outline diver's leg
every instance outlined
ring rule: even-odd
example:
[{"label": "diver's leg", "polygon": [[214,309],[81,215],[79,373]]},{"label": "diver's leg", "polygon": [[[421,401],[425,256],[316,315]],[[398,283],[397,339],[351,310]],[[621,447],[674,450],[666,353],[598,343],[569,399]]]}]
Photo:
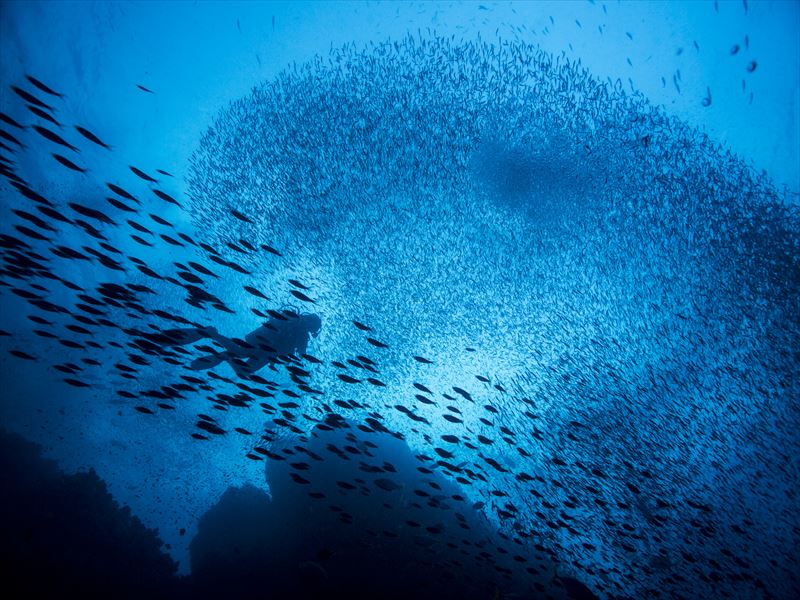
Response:
[{"label": "diver's leg", "polygon": [[241,356],[232,356],[228,353],[224,353],[229,355],[227,361],[234,371],[239,378],[247,379],[251,373],[249,370],[247,361],[246,363]]},{"label": "diver's leg", "polygon": [[215,328],[210,328],[206,330],[207,337],[221,345],[226,351],[232,355],[240,355],[245,349],[231,339],[224,336],[217,332]]},{"label": "diver's leg", "polygon": [[[204,355],[194,360],[190,363],[190,367],[194,370],[206,370],[214,367],[224,361],[228,363],[239,377],[246,378],[252,371],[249,370],[249,362],[245,362],[240,354],[235,354],[226,351],[220,353]],[[259,368],[264,365],[256,367]]]},{"label": "diver's leg", "polygon": [[194,359],[190,364],[190,368],[194,370],[206,370],[214,367],[224,360],[226,360],[225,353],[220,353],[218,354],[208,354]]},{"label": "diver's leg", "polygon": [[165,343],[174,346],[182,346],[194,343],[207,337],[206,332],[201,328],[192,327],[188,328],[182,328],[162,330],[159,334],[148,334],[148,339],[161,343]]},{"label": "diver's leg", "polygon": [[208,327],[196,330],[200,337],[206,337],[216,342],[226,350],[224,352],[208,354],[193,360],[189,367],[195,370],[205,370],[216,366],[223,361],[227,361],[239,377],[245,378],[250,374],[263,367],[263,363],[259,364],[253,363],[255,367],[252,371],[250,365],[252,359],[247,362],[243,359],[247,358],[246,350],[231,339],[222,335],[213,327]]}]

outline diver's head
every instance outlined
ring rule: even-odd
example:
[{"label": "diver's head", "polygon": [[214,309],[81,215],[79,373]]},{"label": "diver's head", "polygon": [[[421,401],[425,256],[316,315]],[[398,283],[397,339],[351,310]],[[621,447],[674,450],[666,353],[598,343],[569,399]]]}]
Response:
[{"label": "diver's head", "polygon": [[321,329],[321,319],[318,315],[314,314],[303,314],[301,318],[307,330],[311,335],[312,337],[316,337]]}]

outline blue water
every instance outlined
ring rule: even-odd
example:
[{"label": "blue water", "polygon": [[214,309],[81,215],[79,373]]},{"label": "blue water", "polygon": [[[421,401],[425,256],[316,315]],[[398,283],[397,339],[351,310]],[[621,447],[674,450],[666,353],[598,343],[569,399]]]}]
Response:
[{"label": "blue water", "polygon": [[[800,4],[793,2],[679,3],[2,3],[0,29],[3,182],[0,186],[0,343],[5,464],[17,491],[17,528],[7,531],[7,559],[32,572],[53,570],[64,537],[83,550],[53,581],[82,581],[88,593],[239,596],[296,597],[795,597],[798,593],[798,344],[800,135]],[[221,355],[209,370],[199,370],[198,357],[220,352],[288,307],[321,317],[321,328],[300,355],[247,373]],[[213,327],[223,338],[202,334],[191,344],[152,335],[175,328]],[[146,564],[152,579],[126,586],[126,562]],[[135,529],[115,501],[157,534],[89,534]],[[118,553],[104,563],[95,536]],[[12,433],[38,444],[49,466]],[[84,483],[56,485],[58,469]]]}]

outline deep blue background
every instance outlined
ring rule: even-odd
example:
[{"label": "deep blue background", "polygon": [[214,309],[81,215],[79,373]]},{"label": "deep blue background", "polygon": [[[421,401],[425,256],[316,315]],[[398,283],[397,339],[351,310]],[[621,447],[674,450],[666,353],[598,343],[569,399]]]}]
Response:
[{"label": "deep blue background", "polygon": [[[671,115],[699,128],[789,191],[782,199],[792,204],[800,187],[800,10],[797,2],[721,2],[717,12],[713,2],[665,3],[394,4],[388,3],[3,3],[0,7],[0,110],[23,122],[30,117],[7,86],[31,73],[66,95],[58,118],[87,126],[115,148],[113,154],[87,148],[80,156],[91,172],[81,178],[56,167],[34,139],[20,158],[21,173],[47,195],[84,200],[103,195],[104,181],[130,182],[127,164],[170,170],[169,192],[182,199],[189,190],[190,160],[216,115],[257,86],[272,79],[292,62],[302,63],[349,42],[379,42],[429,30],[466,40],[499,38],[539,44],[544,51],[578,60],[601,81],[619,78]],[[406,246],[393,265],[385,262],[386,280],[366,278],[368,261],[348,279],[336,270],[332,256],[313,248],[284,267],[265,267],[264,285],[299,273],[317,284],[325,327],[314,351],[331,360],[353,348],[353,334],[335,326],[346,319],[366,317],[348,311],[375,304],[373,317],[397,346],[438,359],[423,377],[445,389],[481,372],[529,394],[547,389],[543,410],[553,422],[565,421],[578,410],[603,408],[602,390],[587,390],[585,396],[557,395],[565,384],[537,366],[568,363],[566,348],[593,353],[585,312],[575,327],[556,310],[541,309],[542,329],[531,337],[560,332],[542,348],[520,327],[523,312],[514,301],[530,291],[527,268],[506,236],[513,221],[523,233],[527,228],[503,212],[475,215],[476,231],[498,222],[496,237],[478,250],[450,226],[447,199],[423,218],[387,220],[378,204],[352,220],[354,224],[378,223],[372,234],[395,242],[422,233],[420,248]],[[2,337],[0,416],[5,427],[40,442],[66,471],[93,467],[108,482],[111,492],[149,526],[157,527],[184,570],[188,569],[187,546],[200,517],[230,485],[264,485],[263,466],[243,459],[249,441],[229,435],[200,454],[189,436],[197,405],[145,421],[112,393],[117,385],[100,370],[87,391],[65,387],[52,369],[11,359],[4,351],[13,343]],[[754,510],[764,499],[733,491],[738,482],[768,480],[769,510],[760,515],[765,528],[775,513],[797,526],[797,514],[790,506],[797,493],[797,398],[778,390],[768,403],[749,404],[747,385],[717,391],[740,396],[746,411],[724,420],[725,437],[709,441],[709,429],[716,425],[716,398],[700,384],[679,433],[661,430],[663,455],[653,462],[671,463],[670,435],[695,443],[694,463],[676,451],[673,475],[726,495]],[[486,260],[483,287],[468,289],[459,273],[418,282],[419,298],[389,276],[407,267],[407,256],[425,259]],[[42,346],[23,317],[29,311],[17,297],[0,295],[1,328],[15,332],[14,345],[53,354],[49,363],[67,359],[61,348]],[[582,252],[566,244],[563,254],[537,272],[548,279],[555,306],[573,292],[582,273]],[[392,386],[406,387],[423,375],[419,365],[391,356]],[[670,366],[677,345],[659,346],[660,332],[642,332],[642,345]],[[797,533],[764,532],[780,556],[797,556]],[[63,275],[82,285],[91,286],[96,274],[90,265],[65,265]],[[216,324],[227,334],[245,335],[257,322],[226,316]],[[602,334],[631,336],[631,321],[606,314]],[[203,219],[169,206],[161,214],[187,231]],[[227,289],[225,280],[217,288],[233,297],[238,310],[248,306],[239,282]],[[444,233],[433,253],[425,246],[424,222]],[[263,416],[238,414],[236,425],[259,431]],[[596,456],[625,447],[598,434]],[[643,404],[632,408],[630,419],[662,421]],[[5,215],[19,200],[7,185],[0,190]],[[710,323],[704,331],[687,331],[689,337],[731,335]],[[145,385],[162,383],[170,374],[154,369],[144,373]],[[159,265],[180,259],[180,254],[153,253],[148,259]],[[779,350],[763,339],[745,349],[763,354]],[[350,256],[363,250],[355,238],[347,245],[330,236]],[[715,477],[726,469],[740,477],[721,486]],[[517,456],[498,456],[518,471],[525,468]],[[777,455],[790,455],[784,471],[773,471]],[[723,342],[712,345],[711,353],[739,351]],[[506,282],[491,268],[514,266]],[[351,225],[346,215],[338,225],[338,236]],[[748,370],[748,357],[736,356],[738,368]],[[769,367],[752,368],[770,382]],[[709,88],[714,99],[710,107],[701,106]],[[475,345],[480,352],[465,355],[463,347]],[[143,94],[134,84],[145,85],[156,94]],[[509,400],[506,411],[526,408]],[[587,276],[587,288],[604,284]],[[634,360],[637,346],[622,349]],[[746,66],[755,59],[758,68],[749,74]],[[180,298],[174,295],[172,307],[180,311]],[[411,445],[425,443],[410,433]],[[626,421],[617,415],[607,427]],[[680,92],[672,80],[679,71]]]}]

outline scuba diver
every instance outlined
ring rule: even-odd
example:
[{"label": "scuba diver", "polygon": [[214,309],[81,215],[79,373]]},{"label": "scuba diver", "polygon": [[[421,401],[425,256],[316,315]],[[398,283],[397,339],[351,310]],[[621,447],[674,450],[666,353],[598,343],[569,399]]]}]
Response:
[{"label": "scuba diver", "polygon": [[305,353],[311,337],[317,337],[321,328],[321,318],[315,314],[301,313],[293,309],[285,309],[281,311],[273,311],[271,319],[245,336],[244,340],[226,337],[219,333],[215,327],[208,327],[172,330],[163,333],[169,336],[174,345],[185,345],[207,338],[219,343],[225,350],[221,352],[213,352],[192,361],[190,368],[197,370],[205,370],[216,366],[223,361],[228,362],[239,377],[246,378],[252,375],[265,366],[280,362],[284,363],[289,361],[291,356],[298,356]]}]

